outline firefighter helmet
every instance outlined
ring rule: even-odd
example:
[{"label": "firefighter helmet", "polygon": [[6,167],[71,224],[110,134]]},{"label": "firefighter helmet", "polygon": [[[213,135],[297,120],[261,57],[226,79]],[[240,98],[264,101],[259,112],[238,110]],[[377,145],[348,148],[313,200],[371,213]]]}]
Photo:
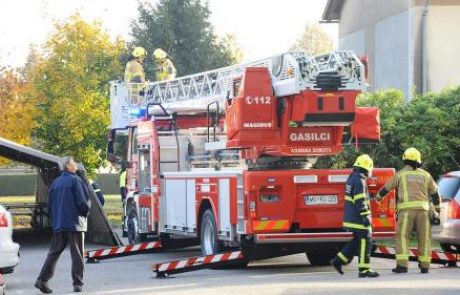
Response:
[{"label": "firefighter helmet", "polygon": [[403,160],[407,160],[416,162],[419,164],[421,164],[421,153],[415,148],[411,147],[411,148],[406,149],[402,157]]},{"label": "firefighter helmet", "polygon": [[135,47],[132,52],[132,56],[136,58],[145,58],[147,55],[147,51],[142,47]]},{"label": "firefighter helmet", "polygon": [[362,168],[368,171],[369,172],[371,172],[373,168],[373,161],[368,154],[364,154],[357,157],[355,162],[353,166]]},{"label": "firefighter helmet", "polygon": [[153,58],[156,60],[158,60],[163,59],[167,57],[167,53],[163,50],[160,48],[158,48],[154,50],[153,54]]}]

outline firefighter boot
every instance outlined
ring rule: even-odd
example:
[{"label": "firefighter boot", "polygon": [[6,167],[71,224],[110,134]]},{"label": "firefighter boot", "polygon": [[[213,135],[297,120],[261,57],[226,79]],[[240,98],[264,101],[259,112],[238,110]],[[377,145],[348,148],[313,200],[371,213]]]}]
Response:
[{"label": "firefighter boot", "polygon": [[422,274],[424,274],[429,273],[429,268],[424,267],[423,268],[419,262],[418,266]]},{"label": "firefighter boot", "polygon": [[392,272],[395,273],[406,273],[408,272],[408,268],[406,267],[402,267],[404,266],[397,265],[396,268],[392,269]]},{"label": "firefighter boot", "polygon": [[371,278],[375,278],[379,276],[379,273],[371,269],[367,269],[363,270],[360,270],[358,276],[360,278],[370,277]]},{"label": "firefighter boot", "polygon": [[342,269],[342,265],[339,260],[338,260],[335,258],[331,260],[330,263],[335,269],[339,274],[343,275],[344,273]]}]

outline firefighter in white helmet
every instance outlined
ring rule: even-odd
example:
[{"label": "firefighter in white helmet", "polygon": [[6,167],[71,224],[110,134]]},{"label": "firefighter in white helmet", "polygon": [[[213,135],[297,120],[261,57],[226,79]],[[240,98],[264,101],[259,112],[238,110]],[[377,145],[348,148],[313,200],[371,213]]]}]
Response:
[{"label": "firefighter in white helmet", "polygon": [[343,228],[348,231],[352,232],[353,237],[342,249],[333,260],[330,261],[331,265],[341,274],[343,274],[342,265],[349,264],[357,252],[359,259],[358,264],[359,272],[358,276],[361,278],[368,277],[377,277],[380,275],[370,268],[370,254],[372,245],[371,236],[372,231],[371,222],[371,213],[369,201],[369,196],[366,179],[371,175],[373,167],[373,160],[366,154],[358,156],[353,166],[353,171],[347,180],[345,188],[345,202],[343,222]]},{"label": "firefighter in white helmet", "polygon": [[153,57],[155,64],[155,72],[156,80],[158,81],[162,81],[174,79],[176,76],[176,70],[172,62],[168,57],[167,53],[158,47],[157,49],[155,49],[153,53]]},{"label": "firefighter in white helmet", "polygon": [[419,255],[418,257],[421,273],[428,273],[431,260],[431,230],[430,215],[429,211],[430,207],[430,197],[434,205],[434,209],[439,215],[440,211],[440,198],[437,191],[437,186],[431,175],[426,171],[420,168],[422,162],[420,152],[415,148],[411,147],[404,152],[402,159],[405,166],[397,174],[393,176],[377,194],[375,199],[380,200],[392,190],[397,189],[398,197],[398,217],[395,241],[396,251],[396,259],[397,265],[392,271],[395,273],[408,273],[408,268],[409,252],[408,248],[411,234],[414,228],[417,234]]}]

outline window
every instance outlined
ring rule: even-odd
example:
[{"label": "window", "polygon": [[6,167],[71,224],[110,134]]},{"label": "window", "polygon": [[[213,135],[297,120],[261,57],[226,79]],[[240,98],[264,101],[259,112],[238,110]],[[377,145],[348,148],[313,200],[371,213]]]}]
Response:
[{"label": "window", "polygon": [[139,159],[139,186],[140,192],[150,192],[151,172],[150,151],[151,150],[140,150]]},{"label": "window", "polygon": [[439,188],[439,194],[442,198],[447,199],[453,199],[456,195],[460,189],[460,178],[456,177],[447,176],[443,176],[440,180],[438,184]]},{"label": "window", "polygon": [[137,149],[137,129],[135,126],[132,130],[131,135],[131,154],[137,154],[138,150]]}]

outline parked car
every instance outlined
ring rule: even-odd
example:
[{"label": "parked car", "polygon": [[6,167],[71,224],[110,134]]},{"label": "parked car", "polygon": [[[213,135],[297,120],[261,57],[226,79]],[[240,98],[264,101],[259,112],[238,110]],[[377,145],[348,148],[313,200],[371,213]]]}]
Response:
[{"label": "parked car", "polygon": [[434,239],[439,242],[442,249],[448,252],[460,253],[460,171],[453,171],[442,176],[438,182],[439,190],[439,194],[442,200],[441,208],[441,229],[439,233],[434,234]]},{"label": "parked car", "polygon": [[14,268],[19,262],[19,244],[13,242],[12,238],[13,226],[11,214],[0,204],[0,274],[4,274],[13,272]]},{"label": "parked car", "polygon": [[6,288],[3,276],[0,272],[0,295],[4,295],[5,293],[5,288]]}]

